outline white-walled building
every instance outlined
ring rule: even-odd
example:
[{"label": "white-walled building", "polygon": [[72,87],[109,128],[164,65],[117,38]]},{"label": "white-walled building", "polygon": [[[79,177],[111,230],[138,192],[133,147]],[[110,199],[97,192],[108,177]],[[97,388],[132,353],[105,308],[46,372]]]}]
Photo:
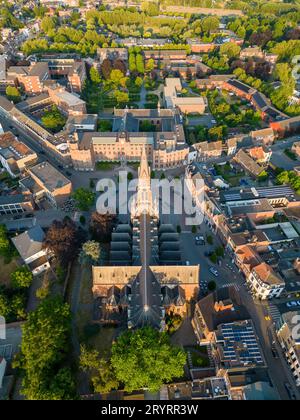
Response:
[{"label": "white-walled building", "polygon": [[44,232],[41,227],[38,225],[31,229],[13,238],[12,241],[17,249],[24,262],[29,268],[33,274],[33,275],[37,275],[51,267],[48,260],[48,254],[46,250],[42,248],[43,243],[45,236]]},{"label": "white-walled building", "polygon": [[279,342],[284,352],[286,358],[296,382],[297,386],[300,386],[300,339],[299,328],[296,326],[299,324],[300,316],[300,311],[296,311],[294,312],[289,312],[282,315],[277,330],[277,334]]},{"label": "white-walled building", "polygon": [[275,272],[271,266],[266,263],[262,262],[262,263],[254,267],[251,272],[247,280],[253,293],[258,299],[265,300],[276,298],[280,297],[285,287],[285,283],[281,276]]}]

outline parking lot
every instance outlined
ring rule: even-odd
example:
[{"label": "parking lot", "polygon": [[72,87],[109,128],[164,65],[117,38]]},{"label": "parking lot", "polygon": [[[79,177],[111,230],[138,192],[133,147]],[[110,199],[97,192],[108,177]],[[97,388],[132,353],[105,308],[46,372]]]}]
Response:
[{"label": "parking lot", "polygon": [[[213,252],[217,247],[221,245],[219,239],[216,237],[207,224],[203,223],[198,229],[198,232],[195,234],[183,232],[180,236],[181,240],[182,254],[182,260],[191,265],[200,264],[200,288],[202,292],[206,293],[209,282],[214,281],[219,289],[228,286],[233,286],[238,289],[244,282],[244,280],[238,271],[234,263],[232,263],[231,257],[225,252],[225,257],[220,259],[220,264],[213,264],[210,260],[208,254]],[[209,245],[206,239],[208,234],[213,237],[213,245]],[[206,241],[201,245],[202,241],[198,241],[195,239],[202,236]],[[214,270],[218,274],[213,274]]]}]

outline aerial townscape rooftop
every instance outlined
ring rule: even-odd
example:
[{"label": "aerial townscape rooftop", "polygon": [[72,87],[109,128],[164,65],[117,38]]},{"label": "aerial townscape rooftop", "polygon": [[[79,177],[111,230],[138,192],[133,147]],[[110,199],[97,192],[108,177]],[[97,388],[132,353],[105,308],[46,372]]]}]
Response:
[{"label": "aerial townscape rooftop", "polygon": [[0,400],[98,400],[101,415],[133,416],[147,411],[147,401],[160,401],[148,406],[148,415],[200,414],[199,400],[246,401],[300,400],[300,0],[251,0],[247,1],[209,0],[6,0],[0,7]]}]

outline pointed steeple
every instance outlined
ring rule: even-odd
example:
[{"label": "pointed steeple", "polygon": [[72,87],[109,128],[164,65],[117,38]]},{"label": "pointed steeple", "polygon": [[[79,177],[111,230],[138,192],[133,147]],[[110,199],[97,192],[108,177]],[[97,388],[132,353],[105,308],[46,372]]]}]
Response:
[{"label": "pointed steeple", "polygon": [[151,177],[150,168],[148,164],[148,158],[147,160],[146,149],[144,145],[142,152],[141,161],[139,169],[139,179],[146,180],[150,182]]}]

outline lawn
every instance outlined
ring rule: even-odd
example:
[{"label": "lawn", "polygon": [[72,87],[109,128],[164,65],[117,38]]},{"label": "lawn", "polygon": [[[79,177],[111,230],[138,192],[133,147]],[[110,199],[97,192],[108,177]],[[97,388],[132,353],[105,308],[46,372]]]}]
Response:
[{"label": "lawn", "polygon": [[297,161],[297,155],[290,149],[285,149],[284,153],[286,153],[284,154],[292,160],[295,161]]},{"label": "lawn", "polygon": [[19,179],[17,178],[12,178],[9,174],[9,173],[5,171],[0,174],[0,181],[4,183],[5,184],[7,188],[12,188],[17,186],[19,181]]},{"label": "lawn", "polygon": [[205,346],[201,346],[197,345],[195,346],[190,346],[185,348],[185,349],[191,356],[192,364],[194,368],[203,368],[208,367],[210,366],[210,362],[208,356],[207,347]]},{"label": "lawn", "polygon": [[222,176],[222,177],[230,186],[235,187],[240,185],[240,180],[247,175],[245,173],[244,171],[237,173],[232,170],[231,166],[227,164],[228,165],[215,165],[215,170],[217,174],[217,175]]},{"label": "lawn", "polygon": [[109,353],[111,349],[112,343],[115,338],[117,334],[117,330],[116,328],[108,327],[100,327],[99,331],[95,335],[88,339],[87,344],[92,347],[97,349],[100,353],[101,354],[105,353]]},{"label": "lawn", "polygon": [[6,264],[4,259],[1,255],[0,258],[0,264],[1,268],[0,281],[0,285],[3,285],[9,288],[10,286],[10,275],[19,265],[17,261],[17,258],[14,258],[10,263]]},{"label": "lawn", "polygon": [[94,299],[92,291],[92,280],[91,269],[82,266],[81,275],[79,297],[79,305],[80,309],[77,313],[77,324],[79,340],[97,349],[102,353],[110,350],[112,342],[117,333],[117,328],[109,327],[103,327],[92,323]]},{"label": "lawn", "polygon": [[95,164],[96,170],[98,170],[109,171],[114,169],[115,167],[116,166],[120,164],[120,162],[96,162],[96,166]]}]

